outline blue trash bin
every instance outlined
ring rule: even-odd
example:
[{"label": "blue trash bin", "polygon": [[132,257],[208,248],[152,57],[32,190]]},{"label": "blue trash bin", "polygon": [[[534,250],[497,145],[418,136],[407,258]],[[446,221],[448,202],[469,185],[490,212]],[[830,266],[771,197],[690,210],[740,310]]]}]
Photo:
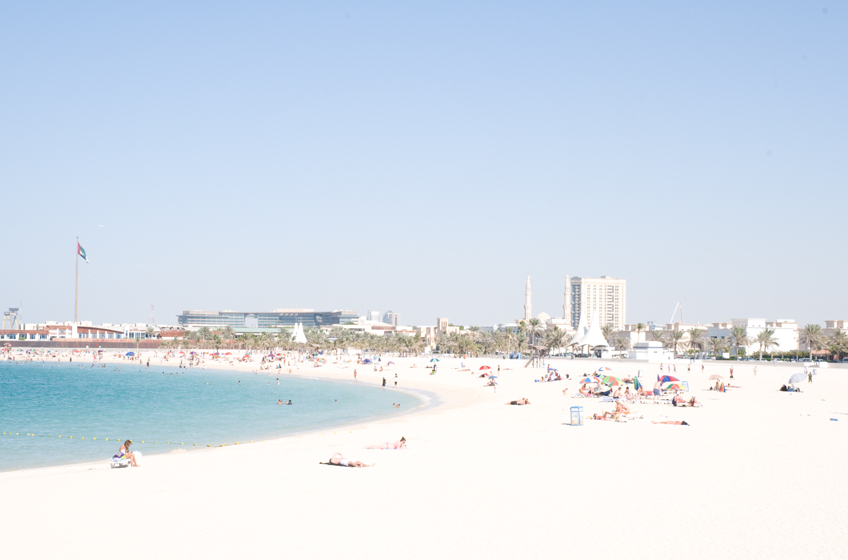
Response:
[{"label": "blue trash bin", "polygon": [[573,426],[582,426],[583,406],[574,406],[570,408],[570,424]]}]

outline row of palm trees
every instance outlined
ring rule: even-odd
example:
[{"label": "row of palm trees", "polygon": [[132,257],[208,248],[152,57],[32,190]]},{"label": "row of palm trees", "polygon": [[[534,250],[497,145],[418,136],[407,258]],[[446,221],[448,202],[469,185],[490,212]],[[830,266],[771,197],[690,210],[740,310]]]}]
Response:
[{"label": "row of palm trees", "polygon": [[[165,348],[240,349],[248,351],[297,350],[338,350],[352,348],[364,351],[399,353],[419,356],[428,344],[419,334],[382,336],[336,327],[329,331],[311,329],[305,330],[306,344],[292,341],[290,330],[282,329],[277,333],[247,333],[238,338],[233,328],[228,326],[214,332],[207,326],[193,332],[186,332],[184,337],[162,343]],[[488,354],[545,350],[550,354],[570,346],[573,336],[556,327],[545,329],[541,321],[535,318],[520,322],[516,330],[482,331],[478,326],[442,335],[436,341],[437,352],[476,356]],[[759,357],[779,346],[774,329],[765,329],[751,338],[745,326],[733,326],[727,338],[708,338],[705,329],[695,327],[685,330],[675,329],[669,332],[649,331],[652,339],[660,342],[676,354],[681,351],[705,352],[719,356],[731,349],[738,355],[741,348],[757,343]],[[840,358],[848,352],[848,334],[838,328],[830,338],[823,333],[820,325],[808,324],[799,333],[800,342],[812,351],[826,349]],[[602,327],[603,336],[617,349],[625,351],[630,348],[630,338],[619,336],[612,325]],[[635,327],[637,333],[648,330],[644,324],[638,323]]]},{"label": "row of palm trees", "polygon": [[[685,330],[675,329],[666,333],[661,330],[650,331],[652,339],[663,343],[663,347],[672,349],[676,356],[679,350],[690,349],[699,352],[706,351],[718,357],[728,350],[734,350],[738,356],[740,347],[746,347],[755,343],[760,361],[763,353],[779,347],[775,329],[767,328],[752,337],[745,326],[732,326],[727,338],[714,337],[708,338],[704,329],[695,327]],[[820,325],[808,324],[799,331],[799,342],[812,352],[824,349],[841,359],[848,351],[848,333],[837,328],[830,338],[824,334]],[[602,330],[606,338],[618,348],[625,350],[630,348],[630,338],[616,336],[612,325],[607,325]],[[639,322],[636,326],[637,333],[647,328]]]}]

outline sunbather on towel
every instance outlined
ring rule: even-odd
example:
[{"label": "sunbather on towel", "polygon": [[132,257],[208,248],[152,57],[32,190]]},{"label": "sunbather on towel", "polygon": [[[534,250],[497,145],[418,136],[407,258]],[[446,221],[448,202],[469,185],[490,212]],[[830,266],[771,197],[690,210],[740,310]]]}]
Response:
[{"label": "sunbather on towel", "polygon": [[401,437],[401,439],[393,443],[387,442],[374,446],[368,446],[367,449],[406,449],[406,441],[405,437]]},{"label": "sunbather on towel", "polygon": [[677,425],[681,425],[687,426],[691,425],[689,424],[685,421],[652,421],[653,424],[660,424]]},{"label": "sunbather on towel", "polygon": [[688,406],[691,407],[701,404],[697,402],[695,395],[687,402],[682,395],[678,395],[673,396],[672,402],[673,406],[678,407],[684,407]]},{"label": "sunbather on towel", "polygon": [[340,453],[336,453],[330,458],[329,463],[333,465],[337,465],[347,467],[355,467],[359,468],[366,467],[372,467],[376,465],[376,463],[369,465],[360,461],[355,460],[351,460],[344,458]]},{"label": "sunbather on towel", "polygon": [[511,401],[505,404],[510,405],[527,405],[531,404],[529,400],[525,398],[522,398],[522,399]]}]

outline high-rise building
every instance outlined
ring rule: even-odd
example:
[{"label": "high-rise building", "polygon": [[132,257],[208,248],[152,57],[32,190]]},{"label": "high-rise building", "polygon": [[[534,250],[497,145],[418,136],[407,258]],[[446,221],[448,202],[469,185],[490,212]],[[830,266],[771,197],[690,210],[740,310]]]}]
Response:
[{"label": "high-rise building", "polygon": [[399,324],[399,314],[389,310],[383,316],[383,323],[397,327]]},{"label": "high-rise building", "polygon": [[525,293],[525,300],[524,309],[525,313],[524,318],[525,321],[529,321],[532,317],[531,289],[530,276],[528,275],[527,277]]},{"label": "high-rise building", "polygon": [[599,278],[588,278],[574,277],[570,279],[571,295],[571,311],[570,315],[572,326],[576,328],[576,323],[584,312],[586,318],[592,317],[594,311],[598,311],[598,317],[601,327],[610,324],[617,330],[624,330],[626,319],[626,280],[603,276]]}]

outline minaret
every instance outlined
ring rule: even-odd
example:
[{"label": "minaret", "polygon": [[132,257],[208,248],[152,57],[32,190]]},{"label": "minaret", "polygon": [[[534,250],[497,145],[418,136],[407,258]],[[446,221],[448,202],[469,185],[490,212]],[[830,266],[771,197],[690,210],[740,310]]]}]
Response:
[{"label": "minaret", "polygon": [[570,278],[567,274],[565,281],[564,299],[563,312],[563,319],[567,325],[572,326],[570,305],[571,293]]},{"label": "minaret", "polygon": [[525,296],[525,306],[524,304],[525,315],[524,320],[529,321],[532,316],[531,291],[530,277],[528,274],[527,278]]}]

